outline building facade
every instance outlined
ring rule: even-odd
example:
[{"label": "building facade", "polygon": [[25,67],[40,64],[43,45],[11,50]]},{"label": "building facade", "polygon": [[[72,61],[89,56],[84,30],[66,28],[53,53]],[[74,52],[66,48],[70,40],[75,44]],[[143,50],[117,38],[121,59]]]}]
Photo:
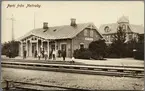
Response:
[{"label": "building facade", "polygon": [[120,17],[116,23],[104,24],[100,26],[99,30],[100,32],[103,36],[106,41],[107,44],[111,44],[113,40],[114,34],[118,33],[117,32],[118,27],[120,26],[124,29],[122,30],[125,30],[126,34],[126,41],[128,41],[134,39],[137,41],[138,41],[139,34],[140,35],[144,34],[144,27],[142,25],[138,25],[130,24],[128,17],[124,16]]},{"label": "building facade", "polygon": [[103,38],[101,34],[99,33],[97,28],[96,27],[93,23],[88,23],[76,24],[76,19],[71,19],[71,21],[70,25],[57,26],[53,27],[49,27],[47,22],[44,22],[42,28],[34,29],[29,32],[25,35],[20,38],[19,37],[20,44],[19,51],[19,55],[21,56],[23,55],[23,51],[26,50],[27,52],[27,56],[29,56],[34,57],[35,51],[39,52],[43,50],[48,52],[48,57],[51,52],[52,52],[53,49],[61,50],[65,49],[66,51],[66,56],[68,57],[72,57],[74,50],[79,49],[81,47],[87,48],[90,42]]}]

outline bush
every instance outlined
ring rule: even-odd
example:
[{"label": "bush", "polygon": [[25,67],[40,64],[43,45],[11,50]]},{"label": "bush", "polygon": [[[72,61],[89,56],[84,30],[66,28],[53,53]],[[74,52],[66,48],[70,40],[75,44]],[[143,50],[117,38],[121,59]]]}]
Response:
[{"label": "bush", "polygon": [[91,52],[87,49],[81,48],[83,49],[77,49],[73,52],[75,53],[73,54],[75,58],[82,59],[90,59],[91,57]]},{"label": "bush", "polygon": [[131,40],[126,43],[126,54],[125,52],[126,57],[133,57],[134,53],[133,55],[133,51],[136,47],[137,41],[134,39]]},{"label": "bush", "polygon": [[8,57],[12,58],[18,56],[19,50],[19,42],[17,41],[9,41],[11,42],[7,42],[2,45],[2,55],[6,55]]},{"label": "bush", "polygon": [[119,56],[112,50],[112,46],[110,45],[108,45],[106,49],[106,53],[105,57],[108,58],[118,58]]},{"label": "bush", "polygon": [[136,52],[134,54],[134,58],[137,59],[144,60],[144,43],[137,43],[136,48]]},{"label": "bush", "polygon": [[103,59],[106,53],[106,49],[107,47],[105,41],[106,40],[103,40],[99,39],[101,40],[91,42],[89,45],[89,50],[90,50],[92,54],[91,58],[96,59]]}]

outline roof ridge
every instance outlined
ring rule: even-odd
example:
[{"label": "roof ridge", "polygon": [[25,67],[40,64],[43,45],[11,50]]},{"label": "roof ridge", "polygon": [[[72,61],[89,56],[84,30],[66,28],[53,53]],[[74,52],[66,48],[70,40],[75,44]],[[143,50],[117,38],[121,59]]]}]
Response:
[{"label": "roof ridge", "polygon": [[[95,24],[92,22],[89,22],[85,23],[77,23],[77,25],[86,24]],[[50,26],[50,28],[56,27],[69,26],[71,25],[59,25],[57,26]],[[41,28],[34,28],[37,29],[43,29]],[[34,30],[34,29],[33,28],[33,30]]]}]

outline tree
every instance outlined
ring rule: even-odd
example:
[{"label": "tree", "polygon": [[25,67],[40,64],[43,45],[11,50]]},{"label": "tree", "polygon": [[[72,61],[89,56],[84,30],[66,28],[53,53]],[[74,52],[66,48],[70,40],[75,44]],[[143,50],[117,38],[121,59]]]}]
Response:
[{"label": "tree", "polygon": [[94,41],[89,44],[89,50],[90,50],[92,54],[92,58],[95,59],[103,59],[105,55],[106,51],[106,46],[107,48],[105,41],[106,40],[99,39],[98,41]]},{"label": "tree", "polygon": [[2,44],[2,55],[5,55],[11,58],[11,57],[15,57],[18,56],[19,50],[19,42],[17,41],[10,41],[8,42],[4,42],[6,43]]},{"label": "tree", "polygon": [[118,55],[116,56],[123,57],[124,57],[124,54],[126,49],[125,45],[127,44],[125,44],[126,40],[126,34],[125,30],[122,30],[124,29],[120,26],[119,26],[116,34],[114,34],[114,39],[112,44],[111,45],[111,53],[114,53]]}]

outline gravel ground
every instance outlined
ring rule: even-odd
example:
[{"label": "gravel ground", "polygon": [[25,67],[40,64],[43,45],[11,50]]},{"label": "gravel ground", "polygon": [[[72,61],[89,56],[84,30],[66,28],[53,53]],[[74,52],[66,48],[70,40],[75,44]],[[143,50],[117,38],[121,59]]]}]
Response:
[{"label": "gravel ground", "polygon": [[137,78],[119,77],[102,76],[96,75],[90,75],[82,74],[66,73],[56,72],[44,71],[28,70],[20,69],[6,68],[2,68],[2,79],[4,80],[6,79],[16,81],[20,81],[33,83],[44,84],[58,86],[64,87],[77,88],[81,89],[96,90],[143,90],[144,86],[144,78]]}]

